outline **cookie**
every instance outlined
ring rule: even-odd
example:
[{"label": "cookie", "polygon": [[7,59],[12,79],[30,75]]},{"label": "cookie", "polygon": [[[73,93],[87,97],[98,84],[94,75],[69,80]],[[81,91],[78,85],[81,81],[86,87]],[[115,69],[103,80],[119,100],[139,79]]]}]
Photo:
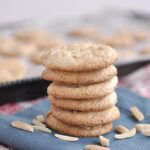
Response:
[{"label": "cookie", "polygon": [[27,56],[28,57],[32,55],[37,51],[37,47],[33,44],[27,43],[29,44],[25,43],[21,43],[23,42],[19,43],[18,44],[17,48],[21,56]]},{"label": "cookie", "polygon": [[135,42],[141,41],[149,39],[150,35],[149,37],[149,33],[143,30],[139,29],[135,29],[133,30],[124,30],[116,32],[112,37],[112,39],[114,46],[119,47],[123,46],[124,47],[129,47],[133,45],[134,43],[135,45]]},{"label": "cookie", "polygon": [[133,38],[130,36],[116,35],[108,37],[107,37],[100,40],[101,43],[111,46],[115,48],[121,48],[128,47],[126,48],[131,47],[132,47],[135,42]]},{"label": "cookie", "polygon": [[91,83],[102,82],[111,78],[117,74],[117,70],[115,66],[111,65],[105,68],[100,69],[91,71],[78,72],[64,71],[49,69],[45,69],[42,75],[42,77],[46,80],[60,82],[70,83],[77,84]]},{"label": "cookie", "polygon": [[0,71],[1,69],[0,77],[0,81],[1,83],[5,82],[18,80],[23,78],[27,69],[26,65],[23,63],[18,59],[3,59],[5,60],[0,60]]},{"label": "cookie", "polygon": [[37,50],[37,51],[33,53],[30,57],[30,59],[33,64],[40,65],[42,64],[41,56],[42,58],[42,56],[45,52],[45,50]]},{"label": "cookie", "polygon": [[115,92],[112,93],[102,98],[93,99],[85,100],[86,99],[82,100],[66,99],[57,98],[50,95],[48,97],[52,104],[57,107],[67,110],[71,110],[82,111],[97,111],[106,109],[114,106],[117,102],[117,96]]},{"label": "cookie", "polygon": [[47,68],[58,70],[75,71],[85,71],[103,68],[108,66],[112,64],[117,60],[118,56],[117,52],[112,48],[111,47],[99,44],[96,44],[88,42],[82,42],[84,43],[72,44],[71,44],[67,46],[63,46],[60,48],[56,48],[52,50],[50,50],[46,53],[43,56],[42,61],[43,65]]},{"label": "cookie", "polygon": [[121,37],[125,37],[129,39],[131,39],[131,38],[136,42],[146,40],[150,38],[149,33],[141,29],[135,29],[133,30],[126,30],[117,32],[115,35],[117,35]]},{"label": "cookie", "polygon": [[18,45],[17,41],[13,38],[11,37],[7,37],[3,38],[0,38],[0,54],[6,56],[15,57],[20,55],[20,53],[17,47]]},{"label": "cookie", "polygon": [[49,37],[49,32],[43,29],[35,29],[35,30],[21,31],[17,32],[15,35],[16,38],[20,40],[27,41],[32,41],[36,38],[42,38],[40,39],[44,38],[44,39],[48,37]]},{"label": "cookie", "polygon": [[120,115],[120,113],[117,107],[114,106],[108,109],[100,111],[83,112],[77,111],[72,111],[66,110],[53,106],[52,108],[52,112],[53,116],[54,116],[58,119],[66,123],[71,125],[82,126],[92,126],[101,125],[112,122],[114,120],[118,119]]},{"label": "cookie", "polygon": [[133,38],[137,41],[141,41],[146,40],[150,38],[149,34],[150,33],[142,29],[133,29],[135,30],[131,31],[131,34]]},{"label": "cookie", "polygon": [[82,26],[84,27],[79,27],[75,28],[68,32],[68,35],[74,37],[81,37],[88,38],[92,38],[96,36],[98,36],[98,31],[95,27],[87,26]]},{"label": "cookie", "polygon": [[21,40],[34,44],[39,48],[46,49],[47,49],[55,47],[64,45],[64,41],[62,39],[50,34],[48,31],[44,30],[34,30],[32,31],[20,32],[16,34],[16,37]]},{"label": "cookie", "polygon": [[107,95],[114,91],[114,90],[117,85],[118,81],[118,77],[116,76],[104,82],[98,83],[87,85],[80,85],[74,84],[66,85],[62,83],[58,83],[54,82],[51,84],[50,85],[47,90],[47,93],[55,97],[63,98],[74,99],[92,99],[102,97]]},{"label": "cookie", "polygon": [[35,41],[31,41],[38,47],[44,49],[50,49],[56,47],[62,47],[60,46],[64,45],[64,41],[61,39],[57,37],[53,36],[49,36],[48,38],[44,39],[37,38],[33,40]]},{"label": "cookie", "polygon": [[120,61],[126,60],[130,60],[135,59],[139,57],[139,55],[136,51],[132,50],[118,50],[119,58]]},{"label": "cookie", "polygon": [[74,126],[67,124],[57,119],[51,114],[46,118],[46,123],[48,127],[64,134],[75,136],[84,137],[93,137],[102,135],[111,131],[112,129],[112,123],[109,123],[101,126],[100,124],[100,126],[92,127],[86,128],[88,127],[83,128],[85,127]]},{"label": "cookie", "polygon": [[140,53],[144,55],[148,55],[149,57],[150,53],[150,46],[149,46],[142,48],[140,51]]}]

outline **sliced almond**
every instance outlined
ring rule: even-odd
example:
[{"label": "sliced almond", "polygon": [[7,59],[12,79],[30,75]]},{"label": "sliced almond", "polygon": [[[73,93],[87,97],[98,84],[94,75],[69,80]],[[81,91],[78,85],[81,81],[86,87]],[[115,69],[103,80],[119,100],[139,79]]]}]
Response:
[{"label": "sliced almond", "polygon": [[55,134],[55,138],[56,137],[62,140],[71,142],[76,141],[80,140],[79,139],[78,137],[67,136],[65,135]]},{"label": "sliced almond", "polygon": [[36,120],[38,120],[40,122],[44,123],[45,121],[45,117],[42,115],[38,115],[36,116]]},{"label": "sliced almond", "polygon": [[100,146],[98,145],[86,145],[84,148],[84,150],[111,150],[109,148]]},{"label": "sliced almond", "polygon": [[139,121],[140,121],[144,120],[144,116],[142,112],[136,107],[131,107],[130,110],[132,114],[135,118],[136,119]]},{"label": "sliced almond", "polygon": [[35,119],[34,120],[33,118],[32,123],[37,126],[41,126],[46,127],[46,125],[39,121]]},{"label": "sliced almond", "polygon": [[136,134],[136,129],[134,128],[132,129],[128,132],[120,134],[116,134],[115,137],[117,139],[124,139],[132,137]]},{"label": "sliced almond", "polygon": [[150,136],[150,130],[142,130],[141,133],[146,136]]},{"label": "sliced almond", "polygon": [[117,130],[117,132],[122,134],[123,133],[129,132],[129,129],[128,129],[122,125],[118,125],[115,129],[116,132]]},{"label": "sliced almond", "polygon": [[148,130],[150,130],[150,124],[136,124],[136,126],[135,126],[137,131]]},{"label": "sliced almond", "polygon": [[32,126],[34,130],[37,130],[49,133],[51,133],[51,130],[43,126]]},{"label": "sliced almond", "polygon": [[100,142],[102,146],[107,146],[108,148],[109,144],[109,139],[106,138],[102,136],[99,136]]},{"label": "sliced almond", "polygon": [[30,124],[20,121],[13,121],[12,123],[11,121],[11,126],[12,126],[19,129],[25,130],[31,132],[35,131],[34,130],[33,128]]}]

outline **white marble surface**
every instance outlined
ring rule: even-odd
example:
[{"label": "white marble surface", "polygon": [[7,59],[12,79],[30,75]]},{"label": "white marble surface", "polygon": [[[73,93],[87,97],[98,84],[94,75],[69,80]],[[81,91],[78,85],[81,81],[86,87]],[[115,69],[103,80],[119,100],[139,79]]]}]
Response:
[{"label": "white marble surface", "polygon": [[132,9],[136,9],[150,12],[150,1],[148,0],[114,0],[116,1],[110,0],[0,0],[0,24],[2,23],[11,22],[28,18],[49,18],[51,21],[60,19],[61,18],[71,17],[78,16],[85,14],[97,12],[109,7],[116,7],[120,9],[125,9],[127,8]]}]

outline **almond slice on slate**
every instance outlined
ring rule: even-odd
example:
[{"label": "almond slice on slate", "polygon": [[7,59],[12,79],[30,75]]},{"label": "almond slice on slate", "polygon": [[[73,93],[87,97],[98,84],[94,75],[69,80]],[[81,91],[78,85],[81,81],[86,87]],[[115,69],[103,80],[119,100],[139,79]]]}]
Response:
[{"label": "almond slice on slate", "polygon": [[128,132],[120,134],[116,134],[115,137],[115,138],[120,140],[123,139],[129,138],[135,136],[136,134],[136,129],[134,128],[132,129]]},{"label": "almond slice on slate", "polygon": [[37,121],[38,120],[40,122],[44,123],[45,121],[45,117],[42,115],[38,115],[35,117]]},{"label": "almond slice on slate", "polygon": [[41,126],[45,127],[46,125],[39,121],[35,119],[34,120],[33,118],[32,123],[37,126]]},{"label": "almond slice on slate", "polygon": [[27,131],[32,132],[34,131],[33,127],[29,124],[21,121],[13,121],[12,123],[11,121],[11,126],[13,126],[13,127]]},{"label": "almond slice on slate", "polygon": [[109,148],[100,146],[98,145],[89,145],[91,144],[87,145],[84,147],[84,150],[111,150]]},{"label": "almond slice on slate", "polygon": [[135,118],[136,119],[139,121],[140,121],[144,120],[144,116],[142,112],[136,107],[134,106],[135,107],[131,107],[130,110],[132,114]]},{"label": "almond slice on slate", "polygon": [[136,124],[135,128],[136,128],[137,131],[148,130],[150,130],[150,124]]},{"label": "almond slice on slate", "polygon": [[141,133],[146,136],[150,136],[150,130],[142,130]]},{"label": "almond slice on slate", "polygon": [[32,126],[34,130],[43,131],[44,132],[51,133],[51,130],[49,128],[42,126]]},{"label": "almond slice on slate", "polygon": [[106,138],[102,136],[99,136],[100,142],[102,146],[107,146],[108,148],[109,144],[109,139]]},{"label": "almond slice on slate", "polygon": [[65,135],[55,134],[55,138],[56,137],[62,140],[71,142],[76,141],[80,140],[79,139],[78,137],[67,136]]},{"label": "almond slice on slate", "polygon": [[123,133],[129,132],[129,129],[128,129],[122,125],[118,125],[115,129],[116,132],[117,130],[117,132],[122,134]]}]

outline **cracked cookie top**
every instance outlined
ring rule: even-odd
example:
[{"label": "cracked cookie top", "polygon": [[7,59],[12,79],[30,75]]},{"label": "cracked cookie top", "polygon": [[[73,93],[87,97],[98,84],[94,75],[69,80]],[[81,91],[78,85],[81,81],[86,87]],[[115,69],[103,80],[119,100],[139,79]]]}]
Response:
[{"label": "cracked cookie top", "polygon": [[47,68],[59,70],[76,71],[84,71],[98,69],[106,67],[112,64],[117,60],[118,56],[117,52],[112,48],[108,46],[89,42],[84,42],[82,43],[72,44],[64,46],[57,48],[52,49],[45,53],[42,58],[43,66],[44,64]]}]

